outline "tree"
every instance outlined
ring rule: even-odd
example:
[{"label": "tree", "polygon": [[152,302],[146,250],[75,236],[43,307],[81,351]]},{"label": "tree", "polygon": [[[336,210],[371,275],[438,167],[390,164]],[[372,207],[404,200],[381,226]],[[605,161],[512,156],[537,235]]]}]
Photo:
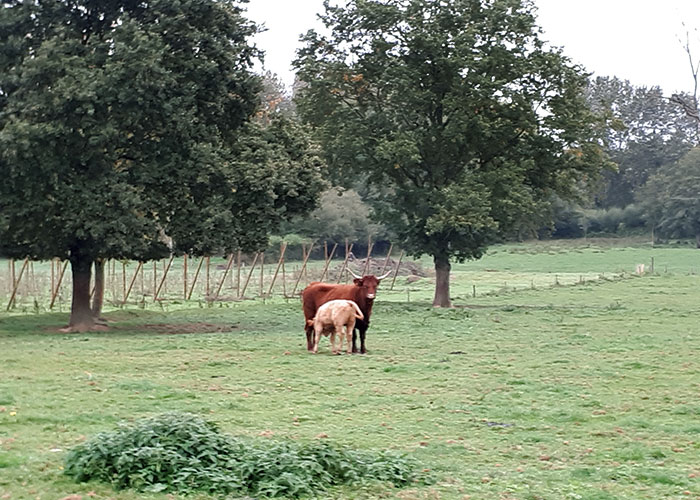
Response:
[{"label": "tree", "polygon": [[265,125],[251,121],[259,101],[260,79],[250,69],[258,53],[246,40],[257,30],[231,1],[193,0],[140,2],[135,0],[26,2],[10,0],[0,6],[0,233],[0,254],[37,259],[69,258],[74,279],[70,327],[77,330],[90,329],[94,323],[89,302],[92,263],[105,258],[152,259],[174,252],[200,255],[261,248],[278,221],[314,207],[322,184],[319,173],[320,164],[300,126],[281,116]]},{"label": "tree", "polygon": [[657,174],[651,177],[640,193],[639,200],[646,213],[647,220],[662,233],[670,237],[695,237],[696,245],[700,249],[700,148],[696,147],[675,163],[662,167]]},{"label": "tree", "polygon": [[370,198],[379,220],[395,231],[406,248],[415,255],[426,254],[433,256],[436,272],[435,306],[450,306],[449,285],[450,260],[478,259],[497,235],[538,226],[544,220],[551,195],[574,196],[580,183],[596,173],[603,162],[591,115],[582,98],[587,76],[557,49],[548,49],[539,37],[534,4],[528,0],[456,0],[448,2],[421,0],[350,0],[345,7],[332,7],[327,0],[322,20],[331,33],[325,36],[310,30],[304,37],[305,47],[299,51],[295,66],[304,85],[298,91],[297,112],[314,126],[335,180],[348,184],[362,179],[372,187]]},{"label": "tree", "polygon": [[[673,94],[670,99],[671,102],[679,106],[682,111],[692,120],[695,125],[694,144],[696,146],[700,145],[700,111],[698,99],[698,76],[700,73],[700,61],[694,59],[691,44],[690,30],[686,30],[686,38],[683,47],[688,57],[693,84],[693,90],[692,94],[685,93],[677,94]],[[697,28],[693,30],[698,35]]]},{"label": "tree", "polygon": [[676,105],[663,96],[662,88],[657,87],[638,87],[615,77],[598,77],[590,82],[586,90],[586,99],[592,109],[605,118],[603,134],[606,139],[606,152],[618,168],[603,173],[602,187],[597,196],[597,204],[604,208],[627,206],[634,201],[635,193],[662,165],[675,162],[694,145],[696,130],[695,123]]},{"label": "tree", "polygon": [[347,190],[340,194],[335,188],[322,193],[319,207],[308,215],[297,217],[288,223],[283,224],[281,229],[286,233],[294,233],[322,241],[341,244],[347,239],[356,242],[367,241],[369,237],[374,239],[387,237],[385,229],[370,220],[370,207],[364,203],[357,192],[353,190]]},{"label": "tree", "polygon": [[256,116],[258,120],[264,123],[268,123],[275,115],[283,114],[289,117],[295,115],[294,105],[290,96],[289,96],[284,84],[277,75],[267,70],[263,75],[262,79],[261,106]]}]

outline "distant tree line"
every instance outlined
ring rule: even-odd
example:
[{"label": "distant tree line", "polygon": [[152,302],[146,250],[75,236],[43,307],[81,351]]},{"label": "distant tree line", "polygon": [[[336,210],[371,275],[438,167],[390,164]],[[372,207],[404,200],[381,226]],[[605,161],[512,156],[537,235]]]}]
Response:
[{"label": "distant tree line", "polygon": [[700,232],[696,213],[700,212],[700,166],[698,154],[694,149],[698,146],[698,119],[677,104],[680,98],[684,103],[695,102],[695,95],[686,94],[668,98],[660,87],[638,87],[615,77],[599,77],[589,81],[586,96],[589,107],[601,117],[606,151],[615,166],[603,172],[598,185],[591,187],[590,197],[582,203],[557,203],[552,229],[543,233],[556,237],[578,237],[594,234],[628,234],[643,231],[653,231],[656,238],[694,238],[700,243]]},{"label": "distant tree line", "polygon": [[[597,77],[590,80],[584,90],[586,104],[599,118],[598,125],[602,143],[610,162],[596,181],[585,186],[585,194],[577,201],[566,201],[555,196],[550,207],[551,212],[540,220],[539,226],[521,227],[500,236],[504,239],[545,238],[575,238],[593,235],[625,235],[653,232],[657,239],[680,238],[697,238],[699,233],[695,228],[694,210],[700,212],[700,202],[686,192],[674,195],[669,189],[675,185],[687,189],[700,183],[692,181],[700,175],[700,165],[693,171],[696,154],[690,154],[698,142],[697,121],[672,99],[668,98],[660,87],[635,86],[616,77]],[[395,237],[387,226],[377,222],[368,203],[369,191],[359,183],[353,190],[331,188],[322,195],[319,208],[309,214],[297,216],[281,225],[280,235],[288,234],[340,244],[347,238],[353,241],[366,241],[369,236],[379,241]],[[296,117],[293,98],[273,75],[267,74],[264,79],[270,102],[276,103],[276,112]],[[683,93],[684,102],[694,102],[694,96]]]}]

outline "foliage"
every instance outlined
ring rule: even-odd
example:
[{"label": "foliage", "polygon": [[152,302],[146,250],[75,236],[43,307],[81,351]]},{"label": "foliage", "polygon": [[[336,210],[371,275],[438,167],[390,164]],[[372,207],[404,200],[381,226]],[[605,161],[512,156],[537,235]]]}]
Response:
[{"label": "foliage", "polygon": [[625,235],[631,231],[640,230],[646,226],[646,221],[643,208],[637,204],[631,204],[622,208],[616,207],[612,207],[608,209],[588,209],[583,212],[585,220],[586,230],[587,234],[612,234]]},{"label": "foliage", "polygon": [[332,189],[324,192],[321,196],[319,208],[305,216],[299,216],[288,223],[282,225],[282,231],[297,233],[321,241],[327,241],[342,244],[346,238],[352,241],[366,241],[370,237],[375,240],[388,237],[386,229],[370,220],[370,206],[362,200],[357,192],[353,190],[340,191]]},{"label": "foliage", "polygon": [[497,232],[506,233],[522,227],[538,228],[553,191],[567,197],[576,194],[579,182],[593,177],[604,161],[592,127],[593,119],[581,97],[586,75],[557,50],[547,48],[539,36],[532,2],[514,0],[435,2],[423,0],[399,1],[353,0],[343,7],[333,7],[326,1],[326,13],[321,17],[331,35],[308,32],[295,64],[305,85],[297,94],[297,109],[301,116],[315,127],[335,179],[348,185],[364,180],[373,188],[370,198],[378,220],[397,233],[403,246],[414,255],[432,254],[439,269],[445,269],[451,257],[460,260],[480,257]]},{"label": "foliage", "polygon": [[[579,238],[585,235],[584,225],[585,225],[583,213],[577,204],[560,200],[556,200],[553,204],[554,219],[551,229],[551,236],[555,238]],[[540,234],[547,232],[547,229],[540,231]]]},{"label": "foliage", "polygon": [[[260,248],[273,222],[312,207],[319,187],[318,168],[302,129],[286,119],[274,120],[265,127],[248,124],[257,104],[260,84],[249,68],[257,53],[246,41],[256,30],[229,2],[166,2],[105,4],[100,12],[78,4],[54,11],[44,4],[6,3],[0,11],[8,29],[3,40],[2,123],[0,167],[2,171],[3,252],[44,258],[81,252],[92,257],[144,258],[164,251],[159,234],[163,232],[174,239],[175,252],[205,253],[234,248]],[[57,23],[57,15],[65,16],[65,23]],[[28,27],[27,20],[34,17],[38,20]]]},{"label": "foliage", "polygon": [[186,493],[201,491],[217,494],[247,494],[269,497],[295,497],[312,495],[336,485],[374,480],[390,482],[398,486],[405,486],[417,480],[416,464],[409,459],[387,452],[374,453],[356,451],[324,442],[301,444],[280,441],[240,439],[221,434],[217,426],[194,415],[185,413],[168,413],[121,426],[117,431],[101,433],[75,448],[67,455],[65,472],[77,481],[99,480],[110,483],[118,489],[129,488],[148,491],[168,491]]},{"label": "foliage", "polygon": [[601,208],[623,207],[633,202],[636,191],[662,166],[676,161],[693,146],[696,132],[693,120],[686,116],[681,109],[666,98],[659,87],[638,87],[614,77],[598,77],[590,82],[586,90],[586,99],[591,108],[605,118],[604,131],[607,149],[611,159],[617,166],[617,170],[604,172],[602,183],[603,187],[597,197],[597,203]]},{"label": "foliage", "polygon": [[673,237],[694,237],[700,249],[700,148],[696,147],[689,152],[675,163],[661,168],[648,182],[640,194],[639,201],[643,207],[650,224],[660,230],[662,234]]},{"label": "foliage", "polygon": [[640,230],[646,226],[646,220],[644,216],[643,208],[639,205],[631,204],[623,208],[615,207],[604,209],[584,209],[575,204],[560,202],[555,205],[554,223],[551,238],[578,238],[599,235],[612,235],[625,236]]},{"label": "foliage", "polygon": [[[0,209],[0,254],[38,259],[70,258],[74,272],[89,273],[90,265],[97,258],[128,258],[146,260],[170,253],[212,254],[238,248],[249,250],[265,247],[267,236],[279,221],[313,208],[322,187],[319,162],[302,127],[283,117],[275,117],[264,124],[251,122],[259,103],[260,79],[250,69],[259,52],[247,42],[257,29],[231,1],[159,0],[146,3],[129,0],[61,2],[3,2],[0,12]],[[74,295],[83,311],[84,294]]]},{"label": "foliage", "polygon": [[295,112],[294,104],[284,84],[278,76],[270,71],[266,71],[262,77],[261,105],[260,109],[256,115],[257,119],[264,123],[269,122],[275,115],[282,114],[289,116],[293,116]]}]

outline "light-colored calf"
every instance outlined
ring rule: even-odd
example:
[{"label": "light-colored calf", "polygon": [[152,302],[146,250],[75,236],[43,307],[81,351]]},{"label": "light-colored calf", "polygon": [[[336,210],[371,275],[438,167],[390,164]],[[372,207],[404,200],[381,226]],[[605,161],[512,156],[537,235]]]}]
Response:
[{"label": "light-colored calf", "polygon": [[[313,326],[315,334],[314,343],[312,352],[317,353],[321,335],[330,335],[331,346],[333,354],[337,354],[342,350],[343,338],[345,338],[346,344],[346,351],[348,354],[352,353],[352,335],[356,319],[364,319],[364,315],[358,306],[354,301],[342,299],[336,299],[325,303],[319,307],[314,318],[307,321],[308,326]],[[337,333],[340,337],[338,349],[336,347],[335,337]],[[345,326],[345,332],[342,331]]]}]

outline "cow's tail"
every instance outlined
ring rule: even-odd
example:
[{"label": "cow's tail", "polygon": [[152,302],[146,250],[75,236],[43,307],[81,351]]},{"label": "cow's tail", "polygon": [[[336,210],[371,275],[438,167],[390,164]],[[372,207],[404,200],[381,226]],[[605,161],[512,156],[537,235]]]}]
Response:
[{"label": "cow's tail", "polygon": [[355,301],[350,301],[354,308],[356,313],[355,316],[358,319],[364,319],[364,316],[361,310]]}]

